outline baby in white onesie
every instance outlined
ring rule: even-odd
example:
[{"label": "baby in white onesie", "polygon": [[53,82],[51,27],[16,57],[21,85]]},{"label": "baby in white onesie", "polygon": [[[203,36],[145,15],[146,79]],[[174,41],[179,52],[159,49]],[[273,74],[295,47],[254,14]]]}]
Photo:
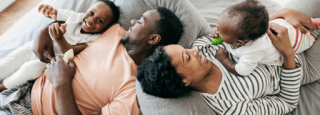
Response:
[{"label": "baby in white onesie", "polygon": [[282,55],[274,46],[269,36],[266,32],[270,31],[271,35],[277,35],[278,32],[269,27],[269,22],[271,26],[278,28],[286,28],[288,32],[289,38],[294,51],[294,53],[299,53],[304,51],[311,47],[315,40],[319,34],[319,19],[312,19],[313,25],[316,30],[305,34],[287,22],[283,19],[276,19],[269,21],[268,13],[265,7],[255,0],[248,0],[230,7],[221,13],[218,19],[218,23],[217,28],[214,28],[212,32],[212,37],[218,37],[220,33],[225,44],[231,44],[225,46],[230,48],[229,52],[240,59],[235,59],[237,63],[228,58],[228,52],[223,49],[219,49],[216,56],[219,61],[231,72],[236,75],[246,76],[253,72],[256,67],[260,64],[264,64],[281,66],[283,64]]},{"label": "baby in white onesie", "polygon": [[[54,23],[49,26],[49,34],[53,41],[53,47],[54,52],[46,52],[62,56],[68,49],[73,49],[75,55],[79,53],[83,50],[92,42],[111,26],[118,21],[120,12],[117,6],[112,2],[108,0],[99,0],[89,8],[86,13],[77,13],[73,11],[61,9],[57,10],[52,7],[48,5],[39,5],[39,12],[43,14],[48,17],[58,21],[63,21],[66,23],[59,25],[58,23]],[[40,61],[39,59],[33,51],[33,40],[20,47],[15,50],[7,56],[0,60],[0,79],[5,79],[1,85],[0,83],[0,92],[7,88],[12,88],[27,82],[29,80],[37,79],[46,68],[46,63]]]}]

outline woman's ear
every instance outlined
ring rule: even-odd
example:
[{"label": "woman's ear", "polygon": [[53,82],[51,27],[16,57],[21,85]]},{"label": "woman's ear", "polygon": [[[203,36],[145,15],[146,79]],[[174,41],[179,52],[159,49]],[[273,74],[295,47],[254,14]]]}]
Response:
[{"label": "woman's ear", "polygon": [[186,87],[187,85],[187,87],[190,86],[190,81],[189,81],[185,78],[184,77],[183,81]]},{"label": "woman's ear", "polygon": [[158,44],[160,42],[161,38],[162,37],[158,34],[152,34],[151,37],[152,38],[148,40],[148,43],[151,44]]},{"label": "woman's ear", "polygon": [[247,43],[241,40],[238,40],[237,43],[237,47],[245,46],[246,44]]}]

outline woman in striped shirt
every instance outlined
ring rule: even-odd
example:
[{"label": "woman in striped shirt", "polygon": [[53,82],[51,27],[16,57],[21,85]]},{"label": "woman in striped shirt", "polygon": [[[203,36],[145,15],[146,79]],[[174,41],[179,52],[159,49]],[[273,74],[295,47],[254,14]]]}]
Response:
[{"label": "woman in striped shirt", "polygon": [[[178,45],[172,45],[156,49],[155,53],[148,58],[144,60],[139,69],[137,77],[141,84],[143,91],[149,94],[162,97],[176,97],[185,95],[192,90],[199,91],[204,99],[213,111],[219,114],[273,114],[284,114],[290,112],[297,106],[300,84],[307,84],[320,78],[318,71],[320,66],[313,63],[320,59],[320,41],[316,40],[315,44],[308,50],[298,55],[294,55],[293,49],[291,46],[287,31],[282,27],[270,27],[278,33],[278,36],[270,35],[270,37],[275,46],[284,56],[284,62],[283,66],[267,65],[261,64],[247,77],[242,77],[236,76],[228,71],[215,57],[217,51],[220,47],[228,49],[227,44],[221,44],[217,46],[211,44],[211,39],[204,37],[197,39],[193,45],[193,49],[185,49]],[[238,60],[231,55],[228,56],[234,61]]]}]

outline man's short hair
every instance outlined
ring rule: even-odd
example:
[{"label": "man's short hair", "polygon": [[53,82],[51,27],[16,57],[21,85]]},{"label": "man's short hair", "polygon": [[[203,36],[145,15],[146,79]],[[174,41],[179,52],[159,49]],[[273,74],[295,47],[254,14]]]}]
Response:
[{"label": "man's short hair", "polygon": [[227,12],[229,16],[229,18],[236,17],[240,18],[238,24],[236,25],[237,35],[238,36],[240,40],[247,39],[254,40],[260,37],[264,34],[265,34],[268,28],[269,20],[268,13],[265,7],[266,6],[261,5],[258,1],[254,0],[247,0],[245,1],[228,8]]},{"label": "man's short hair", "polygon": [[160,41],[159,45],[162,46],[172,44],[177,44],[181,37],[183,32],[183,27],[182,23],[178,17],[170,10],[166,8],[162,7],[157,8],[157,10],[159,13],[161,17],[159,21],[157,22],[153,32],[160,35],[162,39]]},{"label": "man's short hair", "polygon": [[172,66],[169,56],[167,55],[163,49],[163,47],[158,47],[152,55],[144,60],[140,66],[139,65],[137,76],[138,81],[141,83],[142,89],[145,93],[152,95],[161,97],[166,98],[172,98],[182,96],[189,94],[192,90],[190,87],[186,87],[182,80],[183,80],[183,77],[178,74],[174,66]]}]

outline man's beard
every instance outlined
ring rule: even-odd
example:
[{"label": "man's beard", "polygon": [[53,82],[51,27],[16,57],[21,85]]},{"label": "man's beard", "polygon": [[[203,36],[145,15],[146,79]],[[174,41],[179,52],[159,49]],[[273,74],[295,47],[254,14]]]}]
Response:
[{"label": "man's beard", "polygon": [[121,39],[120,43],[121,43],[126,47],[127,51],[129,50],[133,50],[137,48],[141,43],[143,41],[137,40],[130,40],[130,37],[128,36],[125,38]]}]

